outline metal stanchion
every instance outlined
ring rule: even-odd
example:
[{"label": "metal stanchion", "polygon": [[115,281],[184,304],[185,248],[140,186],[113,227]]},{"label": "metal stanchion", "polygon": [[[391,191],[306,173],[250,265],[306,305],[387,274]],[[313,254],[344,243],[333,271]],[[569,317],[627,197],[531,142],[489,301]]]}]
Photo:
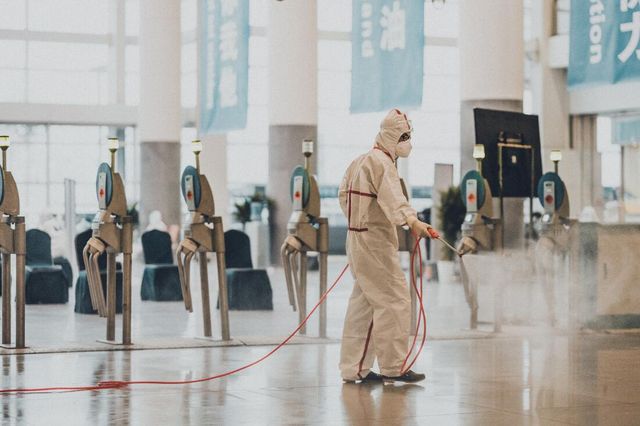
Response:
[{"label": "metal stanchion", "polygon": [[[126,196],[122,179],[119,173],[115,172],[115,154],[119,147],[118,139],[110,138],[109,143],[111,164],[103,163],[99,166],[96,183],[96,190],[100,210],[93,220],[92,225],[93,234],[84,249],[83,253],[91,297],[92,305],[101,317],[106,317],[106,340],[98,340],[103,343],[131,345],[131,285],[132,219],[127,213]],[[117,342],[115,333],[117,304],[116,291],[116,256],[123,253],[123,299],[122,340]],[[99,269],[98,259],[105,251],[107,255],[107,268],[106,301]]]},{"label": "metal stanchion", "polygon": [[199,253],[204,338],[210,339],[212,335],[212,330],[207,257],[207,253],[215,253],[218,275],[221,334],[223,340],[230,340],[230,328],[228,314],[228,302],[225,260],[224,229],[221,217],[215,216],[215,206],[212,191],[207,178],[200,173],[199,160],[199,155],[202,149],[202,143],[197,139],[192,145],[196,160],[196,167],[187,166],[182,175],[181,183],[182,193],[188,208],[192,214],[190,223],[185,226],[184,238],[179,245],[176,253],[184,302],[186,308],[189,312],[193,312],[190,284],[190,262],[195,254]]},{"label": "metal stanchion", "polygon": [[[281,248],[281,253],[290,304],[294,310],[298,310],[300,323],[306,316],[307,283],[308,267],[308,252],[317,252],[319,256],[320,282],[320,295],[327,286],[327,264],[329,232],[328,219],[320,217],[320,196],[317,182],[310,169],[310,158],[313,153],[313,141],[306,139],[303,143],[303,154],[305,158],[305,165],[296,167],[292,173],[291,182],[291,198],[293,205],[293,211],[288,223],[288,234]],[[326,302],[320,307],[319,337],[327,337]],[[300,334],[306,334],[306,325],[300,329]]]},{"label": "metal stanchion", "polygon": [[[0,170],[0,252],[2,256],[2,320],[2,347],[22,349],[26,347],[25,324],[25,271],[26,239],[25,222],[24,217],[20,215],[19,195],[16,184],[11,172],[7,171],[7,151],[10,145],[9,136],[0,136],[0,148],[2,152],[2,166]],[[16,273],[15,312],[15,345],[12,345],[11,312],[12,291],[11,286],[11,254],[15,255]]]}]

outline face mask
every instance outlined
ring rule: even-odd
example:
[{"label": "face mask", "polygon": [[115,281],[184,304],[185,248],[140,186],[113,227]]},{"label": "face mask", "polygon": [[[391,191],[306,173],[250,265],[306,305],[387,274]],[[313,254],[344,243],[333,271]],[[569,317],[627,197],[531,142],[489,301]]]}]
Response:
[{"label": "face mask", "polygon": [[405,158],[409,156],[411,152],[412,148],[412,143],[411,145],[410,139],[409,141],[399,142],[397,145],[396,150],[396,154],[400,157]]}]

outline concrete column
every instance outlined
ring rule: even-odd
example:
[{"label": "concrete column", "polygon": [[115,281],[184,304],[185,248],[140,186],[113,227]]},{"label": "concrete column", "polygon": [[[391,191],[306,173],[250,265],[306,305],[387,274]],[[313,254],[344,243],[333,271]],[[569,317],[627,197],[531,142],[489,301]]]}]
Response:
[{"label": "concrete column", "polygon": [[528,45],[532,47],[527,55],[532,59],[531,82],[533,98],[534,113],[540,116],[540,128],[544,171],[552,171],[552,165],[549,159],[549,154],[552,149],[560,149],[563,153],[563,159],[560,165],[559,173],[567,186],[571,205],[571,217],[577,217],[585,206],[595,207],[598,214],[602,215],[602,194],[600,176],[600,156],[597,151],[596,140],[596,117],[589,115],[570,117],[570,97],[567,88],[565,69],[551,68],[550,63],[551,54],[550,39],[554,34],[555,13],[555,0],[541,0],[532,3],[532,18],[534,40],[529,41]]},{"label": "concrete column", "polygon": [[[521,112],[524,87],[524,79],[523,2],[511,0],[461,0],[460,9],[460,33],[459,37],[461,113],[460,117],[461,133],[461,175],[476,167],[471,153],[475,142],[475,129],[473,115],[473,108],[487,108]],[[505,199],[505,241],[507,246],[520,246],[523,239],[523,199]]]},{"label": "concrete column", "polygon": [[[271,213],[272,230],[271,239],[271,259],[274,264],[279,263],[279,249],[286,235],[286,224],[291,213],[291,204],[289,196],[289,180],[292,169],[303,162],[301,141],[307,137],[317,141],[317,9],[316,0],[294,1],[285,1],[269,0],[268,45],[269,119],[269,175],[267,193],[275,202],[275,209]],[[318,146],[311,166],[316,170]]]},{"label": "concrete column", "polygon": [[[438,212],[441,201],[440,193],[447,190],[454,184],[453,180],[454,172],[453,164],[448,164],[436,163],[434,170],[434,184],[432,190],[432,195],[433,205],[431,213],[431,223],[436,229],[441,230],[442,226]],[[443,254],[442,245],[439,241],[429,240],[430,248],[430,260],[443,260],[446,258]]]},{"label": "concrete column", "polygon": [[559,172],[566,184],[570,198],[571,215],[577,218],[585,207],[594,207],[602,220],[603,206],[603,199],[601,179],[601,160],[600,155],[597,151],[597,115],[580,115],[571,118],[572,134],[572,149],[568,155],[563,156],[563,160],[559,166]]},{"label": "concrete column", "polygon": [[216,215],[222,217],[225,229],[228,229],[231,222],[229,212],[229,198],[227,168],[227,139],[226,134],[202,136],[203,150],[200,157],[201,172],[206,175],[211,186],[214,196]]},{"label": "concrete column", "polygon": [[125,21],[125,0],[114,0],[109,3],[109,9],[110,27],[112,31],[112,42],[110,47],[108,68],[109,84],[109,102],[113,104],[125,104],[125,52],[126,48]]},{"label": "concrete column", "polygon": [[180,0],[140,0],[140,31],[139,40],[140,62],[140,102],[138,112],[138,133],[140,144],[140,218],[142,227],[146,226],[149,213],[154,210],[160,210],[166,224],[180,224],[180,197],[179,193],[181,116],[180,77],[181,39]]},{"label": "concrete column", "polygon": [[549,171],[552,167],[549,160],[549,154],[552,149],[568,150],[569,146],[569,94],[567,87],[565,70],[549,67],[549,61],[550,55],[549,40],[554,34],[555,30],[554,25],[556,18],[555,0],[540,0],[532,3],[532,10],[533,40],[528,41],[528,45],[532,47],[528,54],[532,61],[531,77],[530,78],[533,97],[533,112],[540,116],[540,133],[543,151],[543,164],[547,167],[544,169]]}]

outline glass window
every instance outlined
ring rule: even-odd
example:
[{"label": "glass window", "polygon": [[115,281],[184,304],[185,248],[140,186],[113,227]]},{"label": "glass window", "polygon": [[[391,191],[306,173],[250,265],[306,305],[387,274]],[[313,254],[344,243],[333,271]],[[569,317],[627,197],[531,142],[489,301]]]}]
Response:
[{"label": "glass window", "polygon": [[197,73],[195,72],[183,73],[181,77],[181,101],[182,107],[191,108],[195,108],[197,104]]},{"label": "glass window", "polygon": [[0,23],[0,29],[15,30],[22,30],[26,28],[26,0],[0,0]]},{"label": "glass window", "polygon": [[[266,145],[268,142],[268,111],[266,106],[254,106],[250,105],[248,109],[247,120],[247,126],[244,130],[236,131],[232,131],[228,133],[228,139],[229,145],[262,144]],[[230,164],[244,163],[242,159],[247,157],[242,157],[234,160],[234,162]],[[260,159],[264,157],[256,157]]]},{"label": "glass window", "polygon": [[140,194],[140,183],[139,168],[140,150],[140,146],[137,142],[135,128],[131,127],[126,127],[124,133],[124,148],[125,152],[124,159],[124,165],[119,169],[123,171],[126,186],[127,196],[130,205],[139,200]]},{"label": "glass window", "polygon": [[318,43],[318,65],[320,70],[325,71],[350,71],[351,69],[352,54],[351,49],[351,42],[347,41],[327,40],[320,39]]},{"label": "glass window", "polygon": [[108,34],[109,10],[109,1],[99,0],[28,0],[28,26],[29,30],[75,33],[98,34]]},{"label": "glass window", "polygon": [[128,36],[139,36],[139,0],[126,0],[125,9],[125,34]]},{"label": "glass window", "polygon": [[[8,155],[8,170],[12,171],[19,187],[22,210],[25,215],[35,218],[31,223],[36,227],[40,213],[52,210],[62,212],[64,205],[64,179],[73,179],[76,183],[76,200],[78,213],[91,213],[96,211],[97,205],[95,195],[95,174],[99,162],[108,160],[106,141],[108,134],[115,134],[117,130],[102,126],[44,125],[6,125],[0,125],[0,133],[9,134],[12,138],[12,145]],[[129,128],[125,130],[125,161],[127,173],[136,174],[138,157],[136,147],[132,139],[133,129]],[[136,201],[138,193],[138,182],[125,173],[126,192],[130,202]]]},{"label": "glass window", "polygon": [[139,72],[139,47],[136,45],[127,45],[125,48],[125,70],[128,72]]},{"label": "glass window", "polygon": [[[268,179],[268,148],[267,144],[256,144],[247,142],[240,144],[230,144],[228,147],[228,156],[230,167],[228,167],[228,178],[230,183],[237,184],[255,184],[266,183]],[[260,159],[260,161],[252,161],[252,167],[233,167],[234,164],[242,164],[241,159]]]},{"label": "glass window", "polygon": [[139,74],[136,72],[125,72],[125,101],[126,105],[134,106],[139,104]]},{"label": "glass window", "polygon": [[318,104],[320,108],[349,108],[350,102],[351,76],[351,72],[336,72],[318,71]]},{"label": "glass window", "polygon": [[257,37],[253,36],[249,38],[249,65],[252,67],[256,66],[267,67],[268,55],[267,37]]},{"label": "glass window", "polygon": [[249,87],[248,100],[249,105],[255,105],[266,106],[268,102],[267,67],[250,67],[249,71],[248,82]]},{"label": "glass window", "polygon": [[44,42],[37,42],[33,41],[28,44],[29,69],[56,70],[89,71],[95,72],[98,71],[105,71],[109,60],[109,49],[107,45],[74,43]]},{"label": "glass window", "polygon": [[197,45],[195,42],[191,42],[182,45],[181,58],[181,69],[183,73],[195,72],[197,69],[198,60],[197,55]]},{"label": "glass window", "polygon": [[183,107],[194,108],[197,104],[197,89],[198,85],[197,78],[197,67],[198,63],[197,52],[197,42],[191,42],[182,45],[181,58],[181,93],[182,105]]},{"label": "glass window", "polygon": [[458,75],[459,63],[459,51],[457,47],[433,46],[428,45],[424,47],[424,73],[429,76],[434,75]]},{"label": "glass window", "polygon": [[447,0],[444,2],[441,0],[434,1],[425,1],[425,35],[428,37],[446,37],[457,38],[459,33],[458,15],[459,11],[459,0]]},{"label": "glass window", "polygon": [[619,189],[621,182],[621,154],[620,145],[613,144],[612,137],[612,118],[605,116],[599,116],[597,119],[597,150],[601,155],[601,182],[603,187],[613,190]]},{"label": "glass window", "polygon": [[24,102],[26,97],[26,76],[25,71],[0,69],[0,102]]},{"label": "glass window", "polygon": [[[109,58],[109,49],[107,45],[79,43],[65,43],[32,41],[26,44],[29,68],[26,73],[28,91],[26,101],[38,103],[81,104],[106,104],[108,100],[108,84],[107,65]],[[17,78],[18,84],[15,89],[16,93],[6,97],[25,102],[24,95],[17,95],[21,80]]]},{"label": "glass window", "polygon": [[109,90],[105,86],[106,79],[100,79],[100,72],[47,71],[40,71],[34,70],[28,72],[29,85],[28,88],[28,102],[37,103],[60,104],[88,104],[92,105],[101,104],[107,104],[108,98],[101,96]]},{"label": "glass window", "polygon": [[250,0],[250,26],[259,27],[267,27],[268,12],[269,2],[262,0]]},{"label": "glass window", "polygon": [[95,180],[95,169],[101,161],[97,138],[90,140],[86,140],[85,143],[79,144],[63,143],[51,145],[50,159],[51,163],[51,171],[50,176],[51,182],[63,182],[65,178],[75,180],[81,183],[89,183]]},{"label": "glass window", "polygon": [[352,2],[341,0],[322,0],[318,5],[317,11],[318,19],[318,29],[322,31],[329,31],[350,32],[352,24]]},{"label": "glass window", "polygon": [[[21,212],[24,215],[29,218],[36,217],[48,210],[47,201],[47,185],[40,183],[41,184],[32,183],[28,185],[21,185],[20,189],[21,205],[22,205]],[[35,222],[32,218],[31,223]]]},{"label": "glass window", "polygon": [[99,127],[91,126],[59,125],[50,126],[49,131],[49,139],[52,144],[90,144],[93,142],[98,143],[101,134]]},{"label": "glass window", "polygon": [[21,69],[26,66],[26,42],[18,40],[0,40],[0,69],[4,68]]},{"label": "glass window", "polygon": [[423,97],[421,111],[427,111],[436,112],[445,110],[450,111],[459,111],[459,76],[435,76],[426,76],[423,85]]},{"label": "glass window", "polygon": [[181,5],[181,28],[183,32],[191,32],[196,31],[197,26],[198,0],[182,0]]}]

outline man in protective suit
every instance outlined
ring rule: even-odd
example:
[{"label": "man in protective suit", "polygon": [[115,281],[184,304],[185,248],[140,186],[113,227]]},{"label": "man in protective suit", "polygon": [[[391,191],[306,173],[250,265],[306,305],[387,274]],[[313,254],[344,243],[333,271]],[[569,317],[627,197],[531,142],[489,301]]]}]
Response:
[{"label": "man in protective suit", "polygon": [[[424,379],[426,375],[408,371],[401,371],[409,349],[409,333],[411,309],[409,288],[400,264],[398,250],[398,240],[396,226],[408,225],[416,237],[439,238],[438,233],[429,225],[418,220],[417,213],[410,205],[403,192],[396,166],[397,157],[408,157],[412,147],[411,140],[412,126],[406,115],[395,108],[382,121],[373,149],[355,159],[348,168],[340,186],[339,198],[341,207],[348,220],[348,234],[346,247],[350,268],[355,281],[344,324],[341,352],[340,369],[344,382],[369,381],[385,381],[416,382]],[[374,373],[371,369],[376,358],[382,374]]]}]

